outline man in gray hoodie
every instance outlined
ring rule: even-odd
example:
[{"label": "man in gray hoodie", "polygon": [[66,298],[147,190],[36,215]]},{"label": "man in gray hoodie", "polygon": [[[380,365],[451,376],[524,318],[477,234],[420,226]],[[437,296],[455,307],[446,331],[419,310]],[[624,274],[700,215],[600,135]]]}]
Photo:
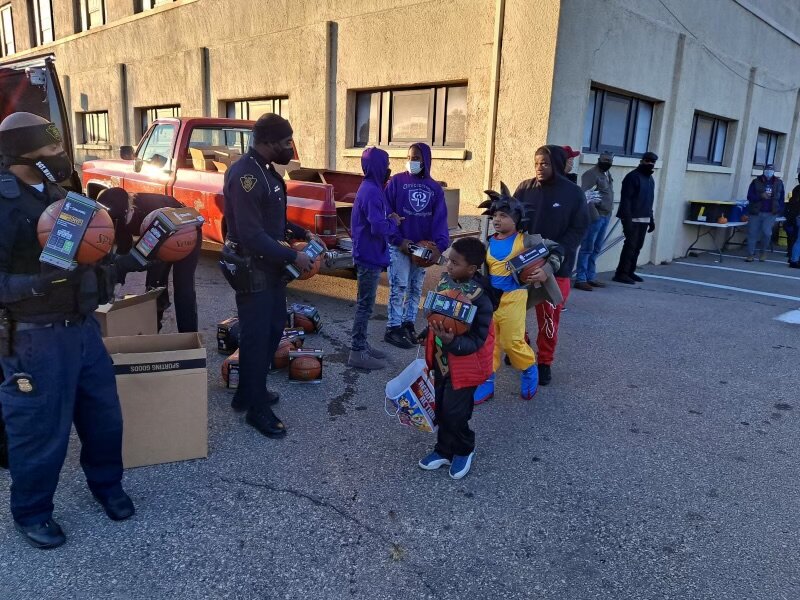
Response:
[{"label": "man in gray hoodie", "polygon": [[601,251],[612,212],[614,199],[613,180],[610,171],[613,161],[613,155],[604,151],[599,157],[597,164],[582,175],[581,180],[581,189],[586,193],[589,206],[590,224],[583,240],[578,254],[576,278],[574,288],[585,291],[591,291],[595,288],[605,287],[604,283],[596,280],[596,260]]}]

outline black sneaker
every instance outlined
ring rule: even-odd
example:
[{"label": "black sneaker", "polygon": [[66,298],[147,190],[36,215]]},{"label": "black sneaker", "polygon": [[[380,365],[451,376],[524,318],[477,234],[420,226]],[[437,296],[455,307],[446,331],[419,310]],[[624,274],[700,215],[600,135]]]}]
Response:
[{"label": "black sneaker", "polygon": [[623,274],[615,274],[612,280],[616,282],[631,285],[635,284],[635,282],[632,278],[627,275]]},{"label": "black sneaker", "polygon": [[645,280],[634,273],[633,273],[629,275],[629,276],[634,282],[641,283]]},{"label": "black sneaker", "polygon": [[418,335],[415,330],[414,323],[410,322],[405,322],[407,323],[403,323],[402,328],[405,330],[407,337],[412,344],[412,346],[418,345],[418,340],[417,342]]},{"label": "black sneaker", "polygon": [[406,329],[402,326],[387,328],[384,338],[386,342],[402,349],[409,349],[415,346],[416,344],[411,342],[408,338]]},{"label": "black sneaker", "polygon": [[14,524],[16,529],[31,546],[38,549],[49,549],[64,545],[66,538],[59,524],[51,518],[43,523],[27,526],[21,525],[15,521]]},{"label": "black sneaker", "polygon": [[539,381],[539,385],[545,386],[549,384],[552,378],[551,371],[551,365],[540,364],[538,365]]}]

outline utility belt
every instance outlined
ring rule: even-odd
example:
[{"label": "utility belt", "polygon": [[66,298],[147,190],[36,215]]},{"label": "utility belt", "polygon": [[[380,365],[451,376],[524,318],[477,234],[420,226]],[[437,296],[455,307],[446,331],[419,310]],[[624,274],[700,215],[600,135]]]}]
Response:
[{"label": "utility belt", "polygon": [[254,293],[266,290],[268,282],[267,274],[255,264],[257,258],[249,253],[238,243],[227,238],[220,255],[219,265],[223,275],[233,289],[238,293]]},{"label": "utility belt", "polygon": [[86,317],[80,316],[68,319],[58,319],[44,323],[37,323],[17,321],[13,319],[11,313],[8,308],[0,307],[0,357],[7,357],[13,354],[14,335],[19,332],[51,328],[74,327],[79,326],[85,322]]}]

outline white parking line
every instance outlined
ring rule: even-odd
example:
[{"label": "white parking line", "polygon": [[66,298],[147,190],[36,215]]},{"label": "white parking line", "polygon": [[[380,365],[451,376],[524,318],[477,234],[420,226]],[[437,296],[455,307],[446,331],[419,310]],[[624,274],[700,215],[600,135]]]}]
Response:
[{"label": "white parking line", "polygon": [[641,277],[677,282],[700,286],[726,290],[774,298],[800,302],[800,297],[773,293],[763,291],[711,283],[687,279],[656,275],[645,273],[638,273]]},{"label": "white parking line", "polygon": [[800,309],[784,313],[775,318],[777,320],[792,324],[796,324],[800,325]]},{"label": "white parking line", "polygon": [[692,267],[703,268],[751,274],[767,276],[800,281],[800,277],[758,271],[745,269],[741,269],[711,265],[700,264],[678,261],[674,261],[674,264],[678,264]]},{"label": "white parking line", "polygon": [[[745,257],[740,255],[736,255],[722,254],[723,258],[729,258],[742,260],[744,262]],[[763,262],[769,263],[786,265],[788,261],[784,260],[776,260],[768,259]],[[715,251],[705,251],[705,253],[714,255],[719,256]]]}]

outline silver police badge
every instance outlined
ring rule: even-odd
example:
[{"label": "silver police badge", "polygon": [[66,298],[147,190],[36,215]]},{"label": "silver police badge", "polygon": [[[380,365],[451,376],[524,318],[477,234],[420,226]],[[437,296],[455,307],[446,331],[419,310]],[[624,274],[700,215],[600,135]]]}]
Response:
[{"label": "silver police badge", "polygon": [[29,393],[33,391],[33,387],[31,381],[27,378],[22,377],[17,380],[17,386],[19,391],[23,393]]}]

